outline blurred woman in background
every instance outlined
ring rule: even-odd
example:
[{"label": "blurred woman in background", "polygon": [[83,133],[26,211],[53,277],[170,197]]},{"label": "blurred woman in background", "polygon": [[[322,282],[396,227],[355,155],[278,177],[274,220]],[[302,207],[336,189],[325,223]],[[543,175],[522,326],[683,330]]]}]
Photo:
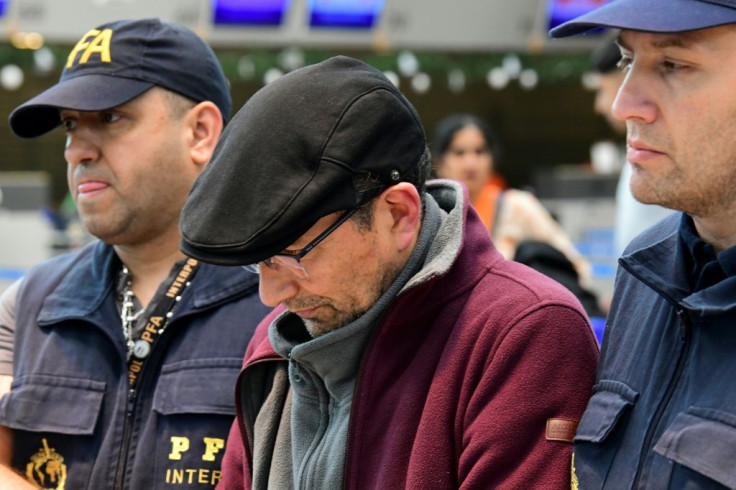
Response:
[{"label": "blurred woman in background", "polygon": [[435,170],[437,177],[458,180],[467,186],[471,202],[487,227],[497,249],[508,259],[518,259],[517,250],[521,244],[531,241],[545,243],[562,253],[574,268],[580,284],[588,286],[591,280],[591,265],[577,250],[565,232],[533,194],[529,192],[507,188],[504,179],[494,171],[498,160],[499,148],[498,140],[487,123],[475,116],[468,114],[453,114],[444,119],[437,125],[432,144]]}]

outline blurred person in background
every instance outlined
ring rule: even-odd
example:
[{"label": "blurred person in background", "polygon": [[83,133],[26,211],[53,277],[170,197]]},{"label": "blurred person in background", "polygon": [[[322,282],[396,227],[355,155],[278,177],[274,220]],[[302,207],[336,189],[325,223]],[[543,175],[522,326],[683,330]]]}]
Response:
[{"label": "blurred person in background", "polygon": [[213,51],[190,29],[152,19],[108,23],[87,32],[72,50],[58,83],[14,110],[9,121],[14,134],[30,139],[62,126],[67,136],[65,151],[69,187],[84,227],[100,240],[34,267],[2,297],[0,304],[0,366],[7,391],[0,401],[0,488],[91,489],[212,488],[218,481],[225,442],[235,411],[232,390],[245,348],[258,321],[269,311],[257,298],[258,278],[240,269],[201,264],[179,252],[178,218],[191,185],[207,164],[232,106],[227,82]]},{"label": "blurred person in background", "polygon": [[637,236],[627,247],[619,263],[594,390],[574,439],[573,489],[736,489],[736,198],[736,3],[732,0],[615,0],[551,30],[553,38],[584,33],[599,26],[621,29],[618,39],[625,76],[613,104],[613,114],[627,126],[627,158],[632,168],[631,191],[639,201],[678,210]]},{"label": "blurred person in background", "polygon": [[583,255],[579,253],[565,231],[533,194],[526,191],[507,188],[504,180],[496,171],[499,160],[500,146],[496,135],[485,121],[471,114],[453,114],[440,121],[436,127],[432,142],[432,149],[434,169],[437,176],[462,182],[468,189],[470,200],[487,228],[496,247],[505,258],[522,262],[556,279],[574,292],[590,316],[599,318],[603,316],[595,296],[589,289],[592,278],[591,265]]},{"label": "blurred person in background", "polygon": [[[628,243],[640,233],[670,214],[672,210],[653,204],[643,204],[635,198],[630,189],[630,183],[632,172],[631,164],[624,162],[618,182],[616,192],[616,216],[614,230],[614,244],[617,257],[621,256]],[[621,56],[620,49],[614,41],[610,41],[594,52],[590,60],[590,67],[596,75],[596,91],[594,101],[594,110],[605,119],[612,128],[624,138],[626,133],[626,124],[613,115],[612,106],[616,95],[625,77],[625,72],[618,66]]]},{"label": "blurred person in background", "polygon": [[440,121],[436,127],[432,143],[433,164],[437,177],[461,181],[468,189],[470,200],[488,230],[497,248],[506,259],[513,259],[519,244],[527,240],[535,240],[548,243],[564,254],[574,266],[582,282],[588,283],[591,277],[590,264],[576,249],[566,233],[531,192],[506,188],[504,179],[495,172],[499,157],[499,143],[494,133],[486,122],[471,114],[453,114]]}]

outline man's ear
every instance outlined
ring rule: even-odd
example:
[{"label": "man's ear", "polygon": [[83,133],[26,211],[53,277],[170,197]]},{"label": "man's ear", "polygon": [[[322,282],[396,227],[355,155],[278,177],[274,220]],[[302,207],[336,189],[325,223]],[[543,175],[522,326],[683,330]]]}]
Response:
[{"label": "man's ear", "polygon": [[186,116],[187,128],[189,132],[190,152],[191,157],[194,162],[199,165],[204,166],[208,163],[223,129],[223,121],[221,113],[216,105],[210,101],[205,101],[199,103],[187,112]]},{"label": "man's ear", "polygon": [[388,222],[398,250],[402,251],[412,249],[417,237],[421,222],[421,214],[422,206],[419,194],[415,186],[405,181],[387,188],[378,199],[381,205],[387,212]]}]

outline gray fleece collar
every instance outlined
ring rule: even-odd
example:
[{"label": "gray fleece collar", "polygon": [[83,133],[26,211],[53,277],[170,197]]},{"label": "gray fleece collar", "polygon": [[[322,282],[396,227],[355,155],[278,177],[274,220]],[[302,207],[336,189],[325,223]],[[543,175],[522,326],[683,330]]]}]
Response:
[{"label": "gray fleece collar", "polygon": [[455,261],[460,251],[464,229],[464,195],[462,186],[458,183],[450,180],[439,179],[427,182],[427,192],[439,210],[442,221],[427,253],[424,265],[420,271],[411,278],[404,287],[401,292],[411,289],[437,276],[445,274]]}]

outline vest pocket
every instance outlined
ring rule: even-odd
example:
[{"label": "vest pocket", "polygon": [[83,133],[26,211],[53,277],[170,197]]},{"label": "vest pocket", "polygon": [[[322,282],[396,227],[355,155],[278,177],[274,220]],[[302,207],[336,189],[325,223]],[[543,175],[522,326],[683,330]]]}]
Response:
[{"label": "vest pocket", "polygon": [[234,393],[236,380],[242,364],[242,358],[225,358],[221,359],[196,359],[167,364],[163,366],[153,399],[153,410],[156,414],[154,432],[149,439],[153,442],[149,446],[155,454],[153,480],[138,486],[147,489],[194,488],[213,488],[221,479],[220,467],[226,441],[235,413]]},{"label": "vest pocket", "polygon": [[236,379],[239,373],[242,363],[242,359],[236,358],[225,358],[223,359],[204,359],[190,360],[164,365],[157,386],[153,402],[153,409],[163,415],[186,414],[214,414],[235,416],[234,396]]},{"label": "vest pocket", "polygon": [[692,407],[688,411],[678,414],[673,422],[661,436],[653,449],[656,453],[675,463],[670,480],[670,488],[711,488],[714,481],[728,488],[736,488],[736,415],[718,410]]},{"label": "vest pocket", "polygon": [[615,452],[615,429],[627,411],[627,408],[635,404],[638,394],[626,384],[612,380],[603,380],[594,386],[593,393],[579,424],[574,440],[575,448],[574,470],[579,482],[579,489],[595,489],[602,488],[608,474]]},{"label": "vest pocket", "polygon": [[0,422],[13,429],[40,432],[51,432],[72,435],[92,435],[99,416],[106,386],[104,382],[46,375],[29,375],[16,379],[11,390],[0,405]]},{"label": "vest pocket", "polygon": [[0,402],[0,423],[14,429],[13,466],[30,481],[45,489],[88,488],[90,475],[99,449],[100,431],[95,432],[101,412],[106,386],[104,382],[48,375],[27,375],[15,379],[11,390]]}]

